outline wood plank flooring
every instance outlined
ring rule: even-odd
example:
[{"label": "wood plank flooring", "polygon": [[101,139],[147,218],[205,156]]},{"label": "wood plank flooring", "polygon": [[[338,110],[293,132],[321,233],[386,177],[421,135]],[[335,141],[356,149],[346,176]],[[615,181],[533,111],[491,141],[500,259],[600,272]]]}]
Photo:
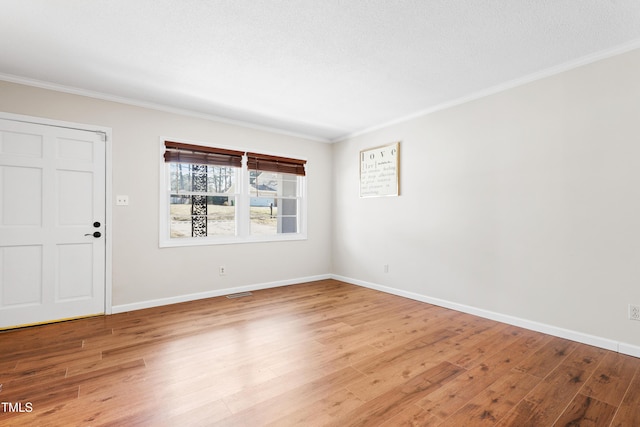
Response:
[{"label": "wood plank flooring", "polygon": [[640,359],[627,356],[430,305],[331,280],[327,280],[253,292],[253,296],[231,299],[222,297],[114,315],[53,324],[0,333],[0,425],[5,426],[481,426],[640,426]]}]

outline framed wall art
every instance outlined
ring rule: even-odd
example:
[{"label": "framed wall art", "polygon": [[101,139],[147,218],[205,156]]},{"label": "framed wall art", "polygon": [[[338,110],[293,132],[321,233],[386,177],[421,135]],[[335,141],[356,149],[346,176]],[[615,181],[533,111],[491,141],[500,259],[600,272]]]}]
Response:
[{"label": "framed wall art", "polygon": [[372,148],[360,151],[360,198],[372,197],[399,196],[400,192],[399,181],[400,159],[400,142],[396,142],[391,144]]}]

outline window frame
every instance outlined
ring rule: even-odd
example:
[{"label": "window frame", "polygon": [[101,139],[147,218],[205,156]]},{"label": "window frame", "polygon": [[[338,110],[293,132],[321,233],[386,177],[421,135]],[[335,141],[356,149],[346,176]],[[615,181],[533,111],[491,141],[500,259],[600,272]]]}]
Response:
[{"label": "window frame", "polygon": [[[268,242],[273,242],[307,240],[307,175],[297,175],[297,187],[299,195],[298,214],[299,229],[297,233],[251,234],[250,225],[250,170],[247,165],[247,153],[256,152],[252,150],[244,150],[237,147],[171,138],[160,138],[159,143],[159,217],[159,248],[217,245]],[[180,141],[184,143],[214,149],[241,151],[245,152],[241,165],[236,174],[237,198],[238,202],[236,206],[236,234],[200,237],[189,237],[171,238],[170,233],[171,224],[170,215],[170,201],[171,193],[169,163],[165,162],[165,141]],[[263,152],[264,156],[286,157],[277,153]],[[299,159],[305,162],[307,159]]]}]

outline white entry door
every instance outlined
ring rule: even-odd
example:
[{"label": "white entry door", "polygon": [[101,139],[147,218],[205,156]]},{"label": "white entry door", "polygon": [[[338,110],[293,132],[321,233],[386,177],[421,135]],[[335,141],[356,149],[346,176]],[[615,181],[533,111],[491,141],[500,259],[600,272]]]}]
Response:
[{"label": "white entry door", "polygon": [[103,135],[95,132],[0,119],[0,329],[105,313],[105,144]]}]

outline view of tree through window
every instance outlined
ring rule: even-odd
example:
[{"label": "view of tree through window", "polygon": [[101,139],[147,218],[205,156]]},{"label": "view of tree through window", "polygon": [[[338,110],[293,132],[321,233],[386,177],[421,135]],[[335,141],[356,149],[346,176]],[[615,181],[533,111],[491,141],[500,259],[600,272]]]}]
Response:
[{"label": "view of tree through window", "polygon": [[170,231],[171,237],[184,237],[220,235],[236,235],[236,215],[237,195],[235,191],[236,172],[238,168],[188,164],[182,163],[169,163],[170,185],[170,212],[171,222]]}]

